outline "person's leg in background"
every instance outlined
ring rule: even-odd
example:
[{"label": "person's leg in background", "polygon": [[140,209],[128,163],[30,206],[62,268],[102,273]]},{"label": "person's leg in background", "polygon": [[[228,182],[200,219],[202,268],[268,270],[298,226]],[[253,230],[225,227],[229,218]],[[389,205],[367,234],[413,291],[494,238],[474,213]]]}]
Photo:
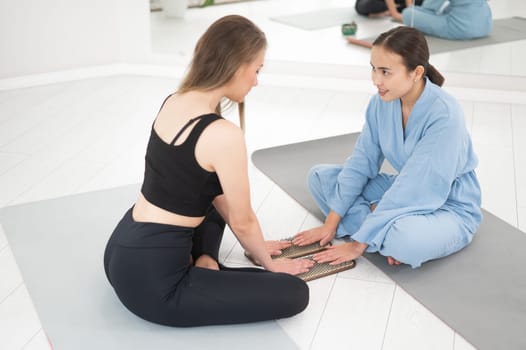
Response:
[{"label": "person's leg in background", "polygon": [[398,9],[401,13],[405,8],[415,6],[421,6],[423,2],[423,0],[412,0],[412,2],[410,6],[407,6],[407,4],[405,0],[396,0],[396,2],[398,6]]},{"label": "person's leg in background", "polygon": [[414,27],[425,34],[438,37],[447,38],[449,37],[448,19],[446,15],[437,15],[434,10],[425,8],[420,6],[415,6],[404,9],[402,13],[403,23],[408,26]]},{"label": "person's leg in background", "polygon": [[373,14],[378,14],[383,13],[387,11],[387,6],[384,0],[356,0],[355,7],[356,12],[361,15],[366,16]]}]

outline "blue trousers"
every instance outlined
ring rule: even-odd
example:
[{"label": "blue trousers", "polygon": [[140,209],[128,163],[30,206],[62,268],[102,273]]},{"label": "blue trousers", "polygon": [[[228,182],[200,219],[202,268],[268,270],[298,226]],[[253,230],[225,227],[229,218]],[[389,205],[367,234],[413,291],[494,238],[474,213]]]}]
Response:
[{"label": "blue trousers", "polygon": [[460,40],[468,40],[488,36],[492,28],[492,16],[490,8],[486,1],[481,1],[473,0],[472,4],[467,5],[463,4],[459,5],[455,5],[455,0],[451,0],[449,7],[441,14],[437,14],[437,7],[445,1],[441,0],[425,0],[422,6],[414,6],[404,9],[402,13],[404,25],[412,26],[425,34],[447,39]]},{"label": "blue trousers", "polygon": [[[394,221],[390,228],[383,233],[383,237],[374,237],[375,241],[379,238],[383,242],[378,249],[368,249],[367,252],[378,252],[385,256],[390,256],[399,261],[411,265],[414,269],[426,261],[447,256],[463,248],[471,242],[473,236],[461,219],[456,213],[445,209],[439,209],[434,212],[428,214],[404,216]],[[365,240],[361,239],[359,229],[364,221],[371,212],[370,205],[379,202],[384,194],[390,188],[397,176],[379,173],[376,177],[370,180],[363,189],[362,193],[350,207],[341,220],[335,236],[339,238],[348,237],[358,242],[369,243]],[[324,165],[314,166],[310,171],[308,177],[308,183],[310,191],[324,215],[328,215],[330,211],[327,199],[334,190],[338,174],[342,170],[342,165]]]}]

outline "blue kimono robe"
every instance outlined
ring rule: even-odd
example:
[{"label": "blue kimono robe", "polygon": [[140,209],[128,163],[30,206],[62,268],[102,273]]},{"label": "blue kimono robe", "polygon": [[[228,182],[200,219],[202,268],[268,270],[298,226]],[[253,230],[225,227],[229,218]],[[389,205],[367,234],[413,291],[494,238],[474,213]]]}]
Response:
[{"label": "blue kimono robe", "polygon": [[425,0],[422,6],[414,6],[404,9],[402,13],[404,25],[412,26],[426,34],[447,39],[461,40],[465,40],[484,37],[490,34],[492,27],[492,17],[491,10],[486,0],[449,0],[449,5],[444,8],[444,4],[446,0]]},{"label": "blue kimono robe", "polygon": [[[376,94],[370,101],[366,114],[366,123],[351,155],[343,165],[319,165],[312,168],[308,176],[309,188],[325,216],[332,210],[342,218],[337,231],[337,237],[350,236],[353,240],[369,244],[367,252],[378,252],[418,268],[424,261],[449,255],[469,244],[482,219],[480,187],[474,171],[478,161],[472,147],[470,136],[466,128],[462,110],[456,100],[426,78],[425,88],[412,110],[404,130],[402,122],[401,99],[385,102]],[[385,159],[394,167],[398,174],[392,175],[381,173],[380,168]],[[371,213],[370,205],[377,203],[376,209]]]}]

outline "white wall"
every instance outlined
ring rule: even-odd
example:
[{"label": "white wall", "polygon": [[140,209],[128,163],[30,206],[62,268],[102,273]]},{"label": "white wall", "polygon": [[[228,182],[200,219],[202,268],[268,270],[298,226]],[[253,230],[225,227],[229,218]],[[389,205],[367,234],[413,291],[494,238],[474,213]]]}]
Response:
[{"label": "white wall", "polygon": [[145,61],[150,53],[150,33],[149,0],[0,0],[0,79],[40,73],[44,73],[104,64],[121,63],[140,63]]}]

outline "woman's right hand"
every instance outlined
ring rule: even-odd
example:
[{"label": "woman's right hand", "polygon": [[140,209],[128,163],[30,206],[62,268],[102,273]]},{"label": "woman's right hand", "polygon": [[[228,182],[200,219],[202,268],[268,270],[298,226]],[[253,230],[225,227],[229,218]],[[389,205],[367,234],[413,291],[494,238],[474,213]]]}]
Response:
[{"label": "woman's right hand", "polygon": [[272,260],[272,265],[267,269],[274,272],[280,272],[287,273],[292,275],[296,275],[307,272],[310,270],[315,263],[313,260],[307,259],[296,259],[281,258]]},{"label": "woman's right hand", "polygon": [[301,246],[311,244],[316,242],[320,242],[320,245],[323,246],[325,245],[333,239],[335,235],[335,230],[329,229],[324,225],[317,227],[313,228],[300,232],[294,236],[293,240],[293,244]]}]

